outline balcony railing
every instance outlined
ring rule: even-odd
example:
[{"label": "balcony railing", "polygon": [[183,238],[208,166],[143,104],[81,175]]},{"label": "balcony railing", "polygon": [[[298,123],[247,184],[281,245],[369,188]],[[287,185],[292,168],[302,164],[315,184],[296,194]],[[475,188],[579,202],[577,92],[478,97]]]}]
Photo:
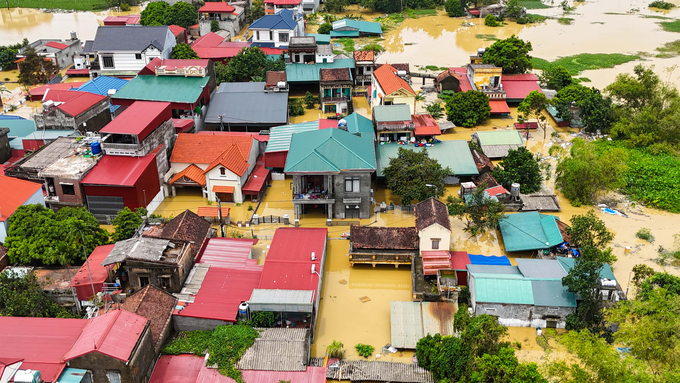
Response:
[{"label": "balcony railing", "polygon": [[326,102],[348,102],[352,99],[349,97],[339,97],[335,96],[337,97],[323,97],[323,101]]},{"label": "balcony railing", "polygon": [[293,194],[293,200],[310,200],[329,199],[328,193],[324,190],[325,191],[318,192],[296,193]]}]

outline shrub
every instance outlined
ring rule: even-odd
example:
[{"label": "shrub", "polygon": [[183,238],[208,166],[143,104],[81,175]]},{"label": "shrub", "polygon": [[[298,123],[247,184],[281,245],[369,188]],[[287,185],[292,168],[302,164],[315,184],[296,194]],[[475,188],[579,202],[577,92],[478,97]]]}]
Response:
[{"label": "shrub", "polygon": [[327,22],[319,26],[318,30],[317,31],[318,34],[330,34],[330,31],[332,31],[332,24]]},{"label": "shrub", "polygon": [[131,8],[129,4],[125,3],[121,3],[120,6],[120,11],[126,12],[131,10]]},{"label": "shrub", "polygon": [[289,100],[289,114],[291,117],[304,115],[305,111],[304,113],[303,100],[300,98],[293,98]]},{"label": "shrub", "polygon": [[655,8],[667,10],[672,8],[676,6],[675,5],[669,2],[656,0],[658,1],[654,1],[648,5],[651,8]]},{"label": "shrub", "polygon": [[219,23],[217,20],[212,20],[210,26],[211,33],[212,32],[216,32],[220,30]]},{"label": "shrub", "polygon": [[333,340],[331,344],[327,347],[326,352],[329,358],[340,358],[344,357],[344,347],[342,343],[338,341]]},{"label": "shrub", "polygon": [[366,358],[370,357],[373,353],[375,349],[373,346],[359,343],[355,347],[359,355],[365,358]]},{"label": "shrub", "polygon": [[497,27],[501,25],[500,24],[495,16],[491,14],[488,14],[485,18],[484,25],[485,23],[485,26],[493,27]]},{"label": "shrub", "polygon": [[650,229],[646,228],[642,228],[636,233],[636,237],[647,241],[651,243],[654,242],[654,237],[651,233]]}]

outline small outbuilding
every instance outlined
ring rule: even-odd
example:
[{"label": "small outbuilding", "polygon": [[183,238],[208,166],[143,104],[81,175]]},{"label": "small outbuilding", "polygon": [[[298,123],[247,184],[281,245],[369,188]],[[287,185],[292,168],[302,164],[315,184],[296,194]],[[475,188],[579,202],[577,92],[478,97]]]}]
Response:
[{"label": "small outbuilding", "polygon": [[524,212],[515,214],[508,214],[500,223],[500,230],[506,252],[529,251],[545,251],[564,242],[558,226],[556,222],[558,220],[555,216],[542,214],[535,212]]},{"label": "small outbuilding", "polygon": [[484,155],[491,159],[497,159],[506,157],[511,149],[515,150],[525,145],[520,133],[516,130],[510,130],[502,131],[498,131],[478,131],[472,135],[471,139],[479,145]]}]

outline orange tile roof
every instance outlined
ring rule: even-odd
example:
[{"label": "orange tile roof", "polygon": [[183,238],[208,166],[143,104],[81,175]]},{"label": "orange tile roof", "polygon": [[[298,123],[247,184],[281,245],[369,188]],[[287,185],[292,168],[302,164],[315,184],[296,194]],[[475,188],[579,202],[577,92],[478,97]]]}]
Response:
[{"label": "orange tile roof", "polygon": [[384,64],[374,71],[374,75],[386,95],[392,94],[402,88],[411,93],[415,95],[415,93],[409,84],[403,79],[396,75],[397,69],[388,64]]},{"label": "orange tile roof", "polygon": [[[172,163],[205,164],[210,164],[216,159],[224,153],[226,149],[235,144],[239,147],[241,153],[248,154],[250,153],[253,142],[252,136],[246,135],[208,135],[201,134],[179,133],[170,160]],[[247,161],[247,157],[244,157],[244,161]]]},{"label": "orange tile roof", "polygon": [[210,164],[206,169],[205,174],[220,164],[230,170],[239,176],[242,176],[248,168],[247,156],[240,149],[238,145],[234,143],[219,156],[214,160]]},{"label": "orange tile roof", "polygon": [[206,185],[206,178],[203,170],[194,164],[187,167],[179,173],[175,174],[168,184],[172,184],[174,183],[183,177],[185,177],[195,182],[203,187]]},{"label": "orange tile roof", "polygon": [[[202,217],[218,217],[218,211],[219,213],[218,207],[198,207],[197,211],[197,215],[198,215]],[[230,208],[226,207],[222,207],[222,216],[226,218],[229,214],[230,210]]]},{"label": "orange tile roof", "polygon": [[234,192],[235,188],[234,186],[226,186],[214,185],[212,189],[212,192],[217,193],[225,193],[230,194]]},{"label": "orange tile roof", "polygon": [[354,51],[354,60],[357,61],[374,61],[374,51]]}]

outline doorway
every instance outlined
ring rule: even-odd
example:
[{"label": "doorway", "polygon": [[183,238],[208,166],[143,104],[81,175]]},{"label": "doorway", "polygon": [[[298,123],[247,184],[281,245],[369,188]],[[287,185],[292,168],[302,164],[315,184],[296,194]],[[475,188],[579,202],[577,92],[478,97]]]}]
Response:
[{"label": "doorway", "polygon": [[360,217],[360,206],[358,205],[346,205],[345,212],[345,219],[359,219]]}]

